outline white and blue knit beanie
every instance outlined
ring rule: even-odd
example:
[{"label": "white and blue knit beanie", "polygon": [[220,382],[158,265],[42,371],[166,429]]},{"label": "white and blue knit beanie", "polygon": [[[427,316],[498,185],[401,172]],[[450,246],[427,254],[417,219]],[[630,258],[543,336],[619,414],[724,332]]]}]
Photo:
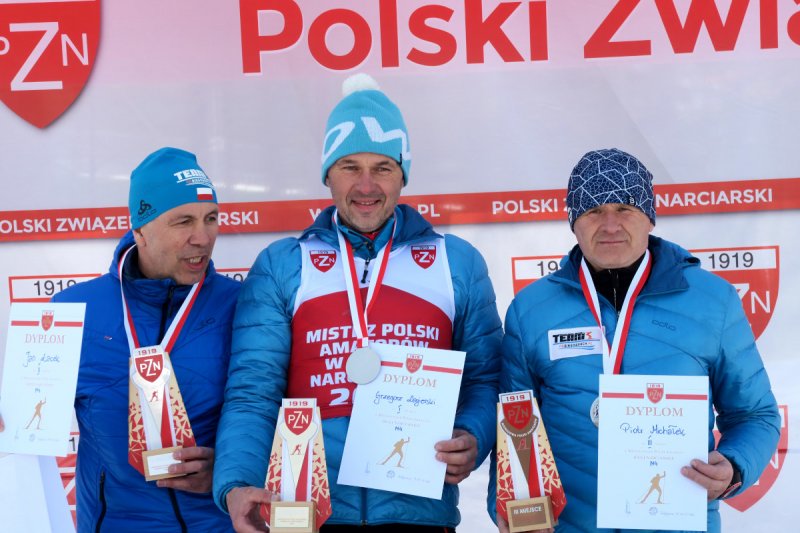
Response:
[{"label": "white and blue knit beanie", "polygon": [[322,181],[324,185],[330,167],[342,157],[357,153],[374,153],[393,158],[402,167],[404,184],[408,183],[411,160],[411,155],[406,126],[399,108],[382,92],[374,79],[366,74],[356,74],[346,79],[342,85],[344,97],[332,111],[327,122],[322,154]]},{"label": "white and blue knit beanie", "polygon": [[570,227],[574,228],[575,221],[585,212],[598,206],[606,204],[617,203],[635,206],[647,215],[653,225],[657,222],[652,181],[654,177],[636,157],[618,149],[613,148],[591,151],[585,154],[573,169],[568,182],[566,202]]}]

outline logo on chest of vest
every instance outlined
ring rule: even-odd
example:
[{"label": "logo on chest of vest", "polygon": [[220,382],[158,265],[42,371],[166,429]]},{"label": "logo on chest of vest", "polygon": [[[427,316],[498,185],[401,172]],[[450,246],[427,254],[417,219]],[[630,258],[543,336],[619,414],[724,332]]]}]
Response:
[{"label": "logo on chest of vest", "polygon": [[331,250],[327,251],[321,250],[310,251],[310,258],[313,266],[323,273],[328,271],[336,264],[336,252]]},{"label": "logo on chest of vest", "polygon": [[436,245],[415,245],[411,247],[411,254],[413,259],[418,265],[424,269],[427,269],[434,264],[436,257]]}]

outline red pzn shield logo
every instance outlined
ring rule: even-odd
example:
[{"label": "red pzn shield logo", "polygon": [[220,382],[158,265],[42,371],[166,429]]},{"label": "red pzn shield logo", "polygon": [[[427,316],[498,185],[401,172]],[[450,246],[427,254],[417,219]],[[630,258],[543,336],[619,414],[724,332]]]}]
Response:
[{"label": "red pzn shield logo", "polygon": [[[786,456],[788,449],[789,435],[788,420],[788,405],[779,405],[779,409],[781,416],[781,429],[778,446],[773,456],[758,480],[754,485],[735,497],[724,500],[724,502],[740,512],[745,512],[763,498],[772,487],[776,481],[785,461]],[[715,429],[714,431],[717,442],[720,437],[719,432]]]},{"label": "red pzn shield logo", "polygon": [[406,369],[412,374],[419,370],[422,366],[423,356],[419,354],[407,354],[405,365]]},{"label": "red pzn shield logo", "polygon": [[291,432],[298,436],[308,429],[312,421],[314,409],[313,407],[305,407],[293,408],[284,408],[284,422]]},{"label": "red pzn shield logo", "polygon": [[693,254],[700,259],[704,268],[711,271],[731,283],[736,289],[756,339],[764,332],[774,311],[777,302],[779,286],[779,246],[766,246],[760,247],[692,250]]},{"label": "red pzn shield logo", "polygon": [[41,325],[44,331],[48,331],[52,327],[54,319],[54,311],[50,310],[43,310],[41,318]]},{"label": "red pzn shield logo", "polygon": [[40,128],[46,127],[66,111],[82,91],[88,79],[96,59],[100,33],[100,0],[83,0],[48,2],[32,2],[0,0],[0,99],[15,113],[28,122]]},{"label": "red pzn shield logo", "polygon": [[646,391],[648,400],[655,404],[661,401],[663,397],[664,391],[664,383],[648,383]]},{"label": "red pzn shield logo", "polygon": [[413,260],[421,267],[425,269],[429,268],[435,262],[436,256],[436,245],[415,245],[410,247]]},{"label": "red pzn shield logo", "polygon": [[506,422],[516,429],[521,430],[528,426],[533,416],[533,410],[531,400],[527,400],[525,401],[517,401],[502,403],[503,414]]},{"label": "red pzn shield logo", "polygon": [[162,374],[164,366],[163,354],[158,353],[153,355],[145,355],[136,357],[134,362],[137,373],[146,380],[150,382],[155,382]]},{"label": "red pzn shield logo", "polygon": [[336,264],[336,251],[311,251],[310,256],[313,266],[322,272],[327,272]]}]

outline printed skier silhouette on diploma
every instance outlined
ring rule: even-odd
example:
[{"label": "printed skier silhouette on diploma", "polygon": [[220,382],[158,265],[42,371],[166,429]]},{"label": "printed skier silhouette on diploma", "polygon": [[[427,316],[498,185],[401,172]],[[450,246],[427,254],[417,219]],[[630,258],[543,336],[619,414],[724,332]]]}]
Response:
[{"label": "printed skier silhouette on diploma", "polygon": [[46,398],[41,400],[36,404],[34,413],[32,417],[28,423],[25,427],[25,429],[28,429],[32,423],[34,419],[38,418],[37,423],[36,430],[40,429],[40,425],[42,418],[41,410],[42,406],[46,404]]},{"label": "printed skier silhouette on diploma", "polygon": [[378,464],[383,465],[396,454],[400,456],[399,457],[396,467],[402,467],[402,461],[404,457],[403,448],[410,440],[409,436],[405,441],[402,438],[395,443],[392,451],[388,457],[384,461]]},{"label": "printed skier silhouette on diploma", "polygon": [[661,474],[656,474],[650,481],[651,485],[648,491],[639,503],[644,503],[653,491],[657,491],[658,495],[656,504],[662,504],[662,490],[660,486],[661,479],[665,477],[665,471]]}]

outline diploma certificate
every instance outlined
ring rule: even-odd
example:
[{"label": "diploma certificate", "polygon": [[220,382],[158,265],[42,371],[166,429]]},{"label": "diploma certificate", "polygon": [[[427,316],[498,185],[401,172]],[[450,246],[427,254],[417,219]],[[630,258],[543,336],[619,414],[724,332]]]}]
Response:
[{"label": "diploma certificate", "polygon": [[681,468],[697,458],[706,460],[708,453],[708,378],[704,376],[608,375],[600,375],[600,418],[599,431],[597,527],[608,528],[705,531],[707,527],[707,490],[680,474]]},{"label": "diploma certificate", "polygon": [[0,432],[0,451],[37,455],[66,456],[68,450],[82,339],[85,303],[13,303],[10,310],[7,344],[3,366],[0,408],[6,427],[4,432]]},{"label": "diploma certificate", "polygon": [[356,388],[353,407],[338,478],[338,484],[365,487],[438,499],[442,496],[446,465],[436,460],[434,446],[437,441],[451,439],[466,352],[371,343],[370,347],[382,357],[380,374],[370,383],[360,385]]}]

